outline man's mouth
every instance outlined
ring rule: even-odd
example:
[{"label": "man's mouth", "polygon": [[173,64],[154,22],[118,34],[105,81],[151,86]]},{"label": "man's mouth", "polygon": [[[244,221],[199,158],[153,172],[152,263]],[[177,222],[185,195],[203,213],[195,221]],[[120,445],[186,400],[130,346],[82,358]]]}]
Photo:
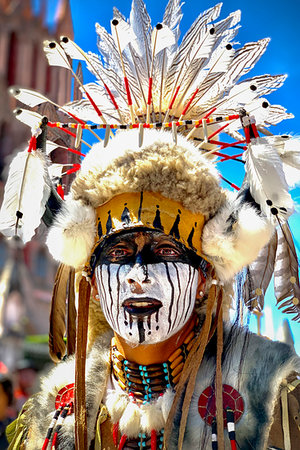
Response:
[{"label": "man's mouth", "polygon": [[127,299],[122,303],[122,307],[124,307],[125,311],[132,315],[139,316],[139,317],[143,316],[147,316],[152,314],[158,311],[162,306],[162,302],[156,299],[151,298],[147,297],[142,297],[140,298],[131,298]]}]

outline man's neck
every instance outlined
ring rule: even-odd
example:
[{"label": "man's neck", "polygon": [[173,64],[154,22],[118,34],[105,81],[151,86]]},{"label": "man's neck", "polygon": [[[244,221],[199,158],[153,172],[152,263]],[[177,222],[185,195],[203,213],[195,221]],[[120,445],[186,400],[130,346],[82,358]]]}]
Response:
[{"label": "man's neck", "polygon": [[181,330],[165,341],[150,345],[140,345],[133,347],[120,336],[115,333],[115,339],[118,349],[127,360],[138,364],[145,365],[164,363],[174,351],[181,346],[185,339],[194,328],[196,321],[196,317],[194,314]]}]

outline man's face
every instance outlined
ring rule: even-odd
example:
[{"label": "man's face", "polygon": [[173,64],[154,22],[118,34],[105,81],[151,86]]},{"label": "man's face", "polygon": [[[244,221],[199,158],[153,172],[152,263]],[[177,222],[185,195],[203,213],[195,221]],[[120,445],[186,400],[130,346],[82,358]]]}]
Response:
[{"label": "man's face", "polygon": [[191,316],[194,307],[198,281],[199,258],[195,253],[190,251],[170,237],[160,232],[152,231],[130,231],[113,236],[105,241],[95,270],[96,281],[102,309],[107,321],[115,332],[134,345],[143,344],[152,344],[166,340],[182,328]]}]

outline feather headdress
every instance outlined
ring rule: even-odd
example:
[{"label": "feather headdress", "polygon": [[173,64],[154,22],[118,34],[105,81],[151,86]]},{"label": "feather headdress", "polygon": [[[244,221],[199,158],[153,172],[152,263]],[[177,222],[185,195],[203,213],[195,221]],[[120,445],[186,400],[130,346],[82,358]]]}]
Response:
[{"label": "feather headdress", "polygon": [[[112,130],[136,129],[136,145],[143,150],[146,129],[171,130],[173,144],[178,144],[178,135],[184,135],[195,144],[203,160],[218,162],[231,160],[244,161],[248,200],[241,203],[240,219],[245,213],[244,224],[239,231],[236,203],[228,201],[221,205],[217,202],[205,213],[207,222],[203,232],[203,249],[208,259],[214,263],[220,280],[226,281],[250,262],[249,274],[258,273],[254,261],[258,255],[257,265],[261,265],[270,251],[270,245],[261,251],[268,242],[274,228],[283,227],[293,211],[293,204],[288,187],[299,180],[299,141],[289,136],[273,136],[266,128],[292,116],[281,106],[272,106],[265,97],[283,84],[286,75],[264,75],[243,79],[266,50],[269,39],[263,39],[238,47],[235,40],[240,24],[240,11],[236,11],[220,21],[221,3],[200,14],[179,42],[179,27],[182,16],[181,5],[178,0],[169,0],[162,22],[153,26],[142,0],[134,0],[128,21],[115,7],[111,24],[111,34],[96,23],[99,55],[84,51],[68,37],[62,35],[60,43],[44,41],[44,50],[50,65],[57,65],[71,72],[81,87],[83,98],[61,106],[61,110],[72,118],[72,123],[48,123],[48,127],[56,127],[74,137],[74,147],[66,149],[84,158],[85,154],[77,148],[81,142],[91,146],[82,139],[82,131],[87,129],[100,140],[96,130],[105,130],[103,146],[111,146]],[[50,176],[56,182],[66,174],[75,173],[81,168],[72,187],[71,200],[67,202],[47,240],[55,255],[63,263],[72,261],[76,269],[88,261],[94,240],[71,231],[79,221],[75,216],[80,208],[67,206],[80,200],[85,208],[96,207],[124,188],[123,181],[113,188],[118,172],[114,172],[114,182],[107,180],[108,187],[92,187],[85,174],[92,170],[96,173],[101,166],[101,177],[109,166],[89,156],[81,164],[57,163],[45,169],[41,178]],[[18,100],[32,107],[51,101],[41,94],[14,86],[10,91]],[[74,71],[71,60],[81,60],[97,80],[84,85]],[[41,119],[38,113],[18,108],[15,117],[33,128]],[[278,252],[272,250],[273,259],[268,258],[267,276],[257,284],[265,290],[276,265]],[[7,218],[12,201],[6,197],[3,206],[2,230],[12,229],[13,221]],[[19,156],[12,165],[10,179],[7,189],[10,197],[19,198],[20,194],[12,193]],[[37,227],[49,194],[49,188],[42,188],[39,200],[41,206],[33,229]],[[244,243],[250,239],[251,230],[261,236],[251,250],[244,252]],[[248,205],[249,211],[254,204],[256,209],[248,231],[245,225],[247,212],[242,212]],[[46,141],[44,152],[49,156],[56,147],[55,143]],[[235,235],[228,232],[227,222],[233,220],[237,222]],[[73,259],[71,249],[74,242],[83,249]],[[95,221],[92,209],[82,221],[86,226],[88,220]],[[51,236],[57,234],[55,242],[61,242],[62,247],[51,245]],[[62,228],[68,229],[68,239],[59,235]],[[192,208],[197,209],[197,199],[190,195]],[[215,198],[221,190],[210,191],[210,199]],[[23,233],[25,241],[29,239],[33,231]],[[239,188],[220,174],[221,178],[235,188]],[[228,149],[235,149],[236,154],[227,154]],[[243,187],[238,197],[245,198]],[[248,305],[253,295],[246,295]],[[126,150],[126,144],[121,145],[123,154]],[[227,134],[227,138],[220,139],[223,133]],[[144,189],[141,184],[133,189]],[[112,155],[109,163],[115,164]],[[92,230],[94,226],[91,222],[88,229]],[[158,138],[164,146],[165,139]]]}]

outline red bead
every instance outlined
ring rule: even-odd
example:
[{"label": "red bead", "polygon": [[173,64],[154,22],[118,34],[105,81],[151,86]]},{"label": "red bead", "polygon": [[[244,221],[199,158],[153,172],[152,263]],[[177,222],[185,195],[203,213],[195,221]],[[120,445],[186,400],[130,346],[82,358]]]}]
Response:
[{"label": "red bead", "polygon": [[[244,402],[242,397],[238,391],[229,385],[225,384],[223,386],[223,407],[224,429],[227,425],[226,416],[226,408],[229,407],[233,410],[235,423],[239,421],[244,411]],[[216,415],[216,405],[214,388],[211,385],[202,392],[199,398],[198,403],[198,410],[201,417],[207,424],[211,425],[213,419]]]},{"label": "red bead", "polygon": [[119,422],[118,422],[114,424],[113,425],[113,440],[116,447],[117,447],[118,439],[119,426]]},{"label": "red bead", "polygon": [[151,430],[151,450],[156,450],[157,448],[157,434],[155,430]]}]

